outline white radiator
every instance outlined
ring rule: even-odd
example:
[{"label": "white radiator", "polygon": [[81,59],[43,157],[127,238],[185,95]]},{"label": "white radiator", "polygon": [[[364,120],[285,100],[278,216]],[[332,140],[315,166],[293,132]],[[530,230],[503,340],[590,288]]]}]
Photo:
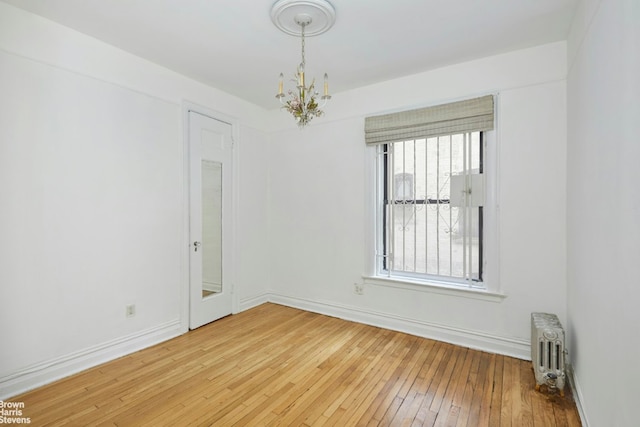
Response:
[{"label": "white radiator", "polygon": [[556,315],[545,313],[531,313],[531,356],[536,382],[536,390],[539,390],[541,385],[545,385],[551,390],[559,390],[561,395],[564,395],[565,377],[565,336],[564,331]]}]

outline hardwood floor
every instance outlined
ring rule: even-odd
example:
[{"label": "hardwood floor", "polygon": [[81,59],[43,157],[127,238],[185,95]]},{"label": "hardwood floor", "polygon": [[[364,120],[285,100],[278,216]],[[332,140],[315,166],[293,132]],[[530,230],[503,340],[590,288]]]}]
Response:
[{"label": "hardwood floor", "polygon": [[172,340],[91,369],[10,400],[24,403],[23,416],[30,418],[33,426],[70,426],[109,425],[126,426],[181,426],[185,425],[220,426],[471,426],[580,426],[580,420],[568,386],[564,398],[535,391],[530,362],[474,350],[273,304],[265,304],[239,314],[227,317]]}]

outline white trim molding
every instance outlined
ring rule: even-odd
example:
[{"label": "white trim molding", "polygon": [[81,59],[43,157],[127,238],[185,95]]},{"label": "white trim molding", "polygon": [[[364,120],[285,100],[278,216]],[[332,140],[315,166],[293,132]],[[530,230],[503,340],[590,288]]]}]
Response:
[{"label": "white trim molding", "polygon": [[[418,320],[357,307],[267,292],[239,300],[239,310],[244,311],[268,302],[361,323],[488,352],[530,360],[530,344],[529,340],[498,336],[487,333]],[[180,318],[158,326],[53,359],[29,366],[19,371],[0,378],[0,399],[6,399],[98,365],[168,340],[183,334]],[[578,403],[580,394],[576,387],[574,394]],[[580,416],[584,419],[583,411]]]},{"label": "white trim molding", "polygon": [[271,302],[269,293],[263,293],[253,297],[241,299],[239,303],[239,307],[241,312],[258,306],[265,303]]},{"label": "white trim molding", "polygon": [[0,378],[0,399],[6,399],[93,367],[126,355],[171,339],[181,335],[180,326],[181,320],[177,319],[157,326],[71,353],[26,367],[21,370]]},{"label": "white trim molding", "polygon": [[589,427],[590,425],[587,418],[585,410],[583,404],[583,395],[580,387],[575,375],[572,364],[568,363],[565,363],[566,371],[569,382],[573,395],[573,399],[575,403],[580,417],[581,423],[583,427]]},{"label": "white trim molding", "polygon": [[498,336],[482,332],[412,319],[357,307],[288,296],[273,293],[268,295],[268,301],[278,304],[361,323],[440,341],[488,352],[514,357],[519,359],[530,360],[531,356],[530,349],[530,341],[516,338]]},{"label": "white trim molding", "polygon": [[392,287],[402,289],[408,289],[416,291],[468,298],[494,302],[502,302],[508,295],[498,292],[493,292],[485,289],[481,289],[462,286],[456,286],[444,283],[430,283],[430,282],[406,279],[402,279],[393,277],[388,278],[376,276],[363,276],[363,283],[370,285],[388,287]]}]

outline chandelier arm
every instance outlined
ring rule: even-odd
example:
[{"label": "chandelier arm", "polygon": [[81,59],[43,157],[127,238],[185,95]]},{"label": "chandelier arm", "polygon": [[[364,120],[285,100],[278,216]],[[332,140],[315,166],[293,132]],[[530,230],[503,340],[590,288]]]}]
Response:
[{"label": "chandelier arm", "polygon": [[328,101],[331,97],[331,96],[326,95],[321,97],[321,102],[318,107],[318,108],[322,109],[326,105]]}]

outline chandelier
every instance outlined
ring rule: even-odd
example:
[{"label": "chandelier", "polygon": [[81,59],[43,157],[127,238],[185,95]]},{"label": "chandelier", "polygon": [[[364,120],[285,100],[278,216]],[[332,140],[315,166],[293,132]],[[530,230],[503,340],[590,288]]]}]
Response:
[{"label": "chandelier", "polygon": [[335,21],[335,12],[332,5],[324,0],[279,0],[272,8],[271,14],[272,20],[276,26],[287,34],[296,35],[300,34],[301,40],[301,61],[297,68],[292,80],[295,84],[294,88],[284,92],[284,76],[281,72],[279,76],[278,92],[276,96],[283,108],[291,114],[300,128],[304,128],[314,117],[320,117],[325,113],[322,109],[331,98],[328,87],[328,75],[324,73],[323,90],[322,97],[316,87],[315,79],[309,80],[305,78],[306,65],[305,54],[305,36],[311,36],[321,34],[328,30]]}]

